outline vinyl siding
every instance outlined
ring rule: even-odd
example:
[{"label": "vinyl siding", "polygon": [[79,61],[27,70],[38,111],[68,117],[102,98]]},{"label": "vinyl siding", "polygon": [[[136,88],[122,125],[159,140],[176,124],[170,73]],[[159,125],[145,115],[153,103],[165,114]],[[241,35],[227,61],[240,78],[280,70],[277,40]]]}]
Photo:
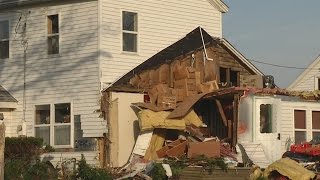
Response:
[{"label": "vinyl siding", "polygon": [[[53,5],[40,7],[34,7],[27,9],[31,11],[27,21],[27,34],[28,42],[26,72],[26,112],[27,136],[34,136],[34,117],[35,105],[71,102],[73,110],[73,115],[81,115],[81,127],[85,137],[102,137],[104,132],[106,132],[106,125],[101,117],[99,119],[100,99],[99,64],[98,59],[98,5],[97,1],[82,1],[77,3]],[[0,83],[19,101],[17,109],[12,113],[13,125],[21,124],[23,117],[23,58],[23,49],[20,44],[20,37],[14,30],[19,18],[20,13],[9,12],[0,14],[0,19],[10,19],[10,59],[0,59]],[[47,55],[46,33],[47,29],[46,20],[46,15],[59,13],[60,33],[60,54],[54,55]]]},{"label": "vinyl siding", "polygon": [[[100,21],[101,27],[101,58],[102,82],[107,83],[112,82],[159,51],[175,42],[197,27],[200,26],[213,36],[221,37],[221,13],[217,10],[206,0],[200,0],[196,2],[193,0],[175,1],[165,0],[157,1],[137,0],[136,1],[122,0],[113,1],[101,0],[100,5],[100,11],[101,17]],[[138,12],[138,53],[132,54],[122,52],[122,23],[122,10],[134,12]]]},{"label": "vinyl siding", "polygon": [[294,141],[294,111],[295,109],[302,110],[306,110],[306,127],[308,132],[307,133],[307,141],[310,141],[312,138],[312,132],[311,134],[312,128],[312,111],[319,111],[320,107],[320,104],[316,102],[309,102],[289,101],[282,101],[281,104],[281,132],[281,149],[284,153],[286,150],[286,142],[287,142],[289,138],[293,141]]},{"label": "vinyl siding", "polygon": [[319,70],[320,66],[320,63],[317,63],[312,69],[308,69],[305,75],[292,87],[291,86],[289,90],[298,91],[312,91],[317,89],[317,87],[316,78],[320,78],[320,74]]}]

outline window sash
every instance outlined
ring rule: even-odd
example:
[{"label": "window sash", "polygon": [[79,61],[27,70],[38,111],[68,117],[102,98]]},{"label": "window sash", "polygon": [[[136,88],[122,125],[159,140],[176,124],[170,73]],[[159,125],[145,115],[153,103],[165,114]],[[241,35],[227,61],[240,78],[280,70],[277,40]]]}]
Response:
[{"label": "window sash", "polygon": [[7,20],[3,20],[5,21],[0,21],[0,40],[9,40],[9,35],[10,37],[9,33],[10,35],[9,28],[9,21]]}]

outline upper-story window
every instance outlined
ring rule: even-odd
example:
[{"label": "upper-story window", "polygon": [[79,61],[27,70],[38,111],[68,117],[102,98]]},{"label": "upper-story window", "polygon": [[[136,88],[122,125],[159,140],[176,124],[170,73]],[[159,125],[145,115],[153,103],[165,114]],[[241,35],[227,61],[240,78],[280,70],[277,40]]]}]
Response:
[{"label": "upper-story window", "polygon": [[137,52],[138,30],[138,14],[134,12],[123,11],[122,14],[122,50],[128,52]]},{"label": "upper-story window", "polygon": [[7,20],[3,21],[0,21],[0,59],[10,58],[9,57],[9,21]]},{"label": "upper-story window", "polygon": [[47,17],[47,40],[48,54],[59,54],[59,18],[58,14],[54,14]]},{"label": "upper-story window", "polygon": [[219,82],[221,87],[225,87],[236,86],[236,87],[240,86],[240,71],[232,70],[234,69],[221,67],[219,69],[219,78],[220,76]]}]

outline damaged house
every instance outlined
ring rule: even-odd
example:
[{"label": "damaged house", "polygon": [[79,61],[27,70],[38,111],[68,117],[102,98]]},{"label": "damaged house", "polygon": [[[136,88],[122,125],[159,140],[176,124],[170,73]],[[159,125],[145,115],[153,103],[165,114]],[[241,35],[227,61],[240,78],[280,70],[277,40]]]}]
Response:
[{"label": "damaged house", "polygon": [[[155,128],[166,129],[187,130],[186,124],[194,124],[199,131],[200,125],[206,124],[206,135],[216,137],[229,143],[233,149],[236,145],[238,140],[238,134],[237,134],[239,99],[243,91],[231,89],[229,87],[262,87],[262,78],[263,74],[252,64],[225,39],[211,37],[203,28],[198,27],[181,39],[175,43],[156,54],[123,76],[104,91],[102,101],[102,110],[105,114],[105,118],[110,122],[109,137],[110,142],[108,155],[113,166],[121,166],[127,163],[134,146],[139,133]],[[146,109],[152,111],[150,114],[137,113],[139,115],[149,117],[149,119],[143,119],[137,120],[137,116],[131,108],[136,109]],[[184,123],[188,120],[176,120],[187,116],[196,117],[195,123],[191,117],[190,123]],[[152,123],[150,117],[160,117],[160,120]],[[167,136],[179,136],[176,132],[170,133],[168,131]],[[166,112],[165,114],[154,114],[152,112]],[[171,114],[164,110],[172,110]]]},{"label": "damaged house", "polygon": [[180,40],[156,54],[123,76],[109,87],[104,90],[102,100],[102,110],[110,126],[108,137],[109,141],[107,155],[112,166],[122,166],[132,159],[132,154],[137,155],[146,160],[153,160],[165,157],[176,157],[185,154],[189,157],[203,154],[210,157],[230,157],[246,165],[253,163],[265,168],[271,163],[281,158],[283,153],[289,150],[291,144],[308,141],[320,134],[320,107],[318,95],[310,92],[292,92],[274,87],[271,76],[265,76],[233,47],[227,40],[210,36],[206,31],[199,27],[195,29]]}]

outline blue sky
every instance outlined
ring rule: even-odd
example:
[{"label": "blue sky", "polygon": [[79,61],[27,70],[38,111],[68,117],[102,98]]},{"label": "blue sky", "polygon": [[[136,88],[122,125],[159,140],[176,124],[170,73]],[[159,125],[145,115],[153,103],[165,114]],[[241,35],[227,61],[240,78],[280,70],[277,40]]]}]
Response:
[{"label": "blue sky", "polygon": [[[223,15],[223,36],[230,42],[243,54],[249,59],[255,60],[278,65],[300,67],[306,67],[315,60],[320,53],[320,1],[316,0],[303,1],[299,0],[235,0],[223,0],[229,7],[229,12]],[[275,79],[276,84],[282,88],[285,88],[294,81],[303,70],[276,67],[252,62],[267,75],[273,75]]]}]

